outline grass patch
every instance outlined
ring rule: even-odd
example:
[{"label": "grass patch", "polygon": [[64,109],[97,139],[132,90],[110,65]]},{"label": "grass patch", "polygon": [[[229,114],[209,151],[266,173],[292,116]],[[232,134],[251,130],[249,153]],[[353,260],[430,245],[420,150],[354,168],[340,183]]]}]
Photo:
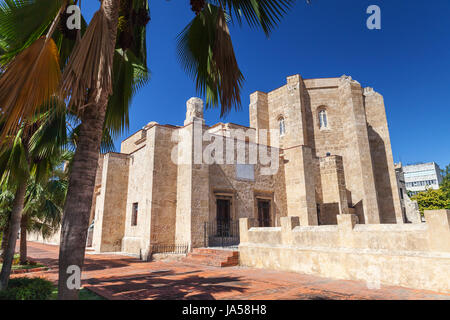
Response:
[{"label": "grass patch", "polygon": [[[90,290],[86,288],[82,288],[79,293],[79,300],[106,300],[106,299],[96,294]],[[58,290],[56,286],[53,291],[49,300],[57,300],[58,292]]]},{"label": "grass patch", "polygon": [[[12,270],[25,270],[37,268],[46,267],[45,265],[39,264],[35,262],[31,261],[27,261],[26,264],[20,264],[20,254],[15,254],[13,260]],[[0,261],[0,269],[1,269],[3,265]]]},{"label": "grass patch", "polygon": [[[57,300],[58,291],[56,286],[51,282],[42,278],[31,278],[24,277],[20,278],[14,278],[9,281],[8,289],[0,291],[0,300]],[[102,297],[87,289],[87,288],[80,289],[79,298],[81,300],[107,300]]]},{"label": "grass patch", "polygon": [[47,300],[51,295],[54,286],[51,282],[45,279],[39,278],[30,278],[25,277],[21,278],[15,278],[9,280],[8,289],[0,291],[0,300]]},{"label": "grass patch", "polygon": [[[14,265],[12,266],[12,270],[25,270],[37,268],[45,267],[45,265],[34,263],[36,264],[31,263],[31,264],[28,263],[24,265]],[[0,263],[0,267],[2,266]]]}]

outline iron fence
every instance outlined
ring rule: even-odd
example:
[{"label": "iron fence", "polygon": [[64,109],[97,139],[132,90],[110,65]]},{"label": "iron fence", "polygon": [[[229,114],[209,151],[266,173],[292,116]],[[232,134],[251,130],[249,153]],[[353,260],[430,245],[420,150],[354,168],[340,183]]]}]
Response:
[{"label": "iron fence", "polygon": [[239,221],[215,221],[211,222],[205,222],[204,227],[204,247],[234,247],[238,246],[240,241],[239,234]]},{"label": "iron fence", "polygon": [[157,253],[168,254],[187,254],[189,250],[189,244],[185,243],[170,244],[162,243],[156,243],[151,245],[151,253],[153,254]]}]

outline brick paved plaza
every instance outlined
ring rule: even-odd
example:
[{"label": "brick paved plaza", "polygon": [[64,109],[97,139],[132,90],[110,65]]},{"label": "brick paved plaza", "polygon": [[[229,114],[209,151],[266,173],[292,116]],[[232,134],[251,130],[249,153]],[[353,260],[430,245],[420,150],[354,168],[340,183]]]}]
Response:
[{"label": "brick paved plaza", "polygon": [[[178,262],[143,262],[131,257],[116,255],[91,254],[87,253],[85,261],[85,266],[82,279],[84,286],[108,299],[233,299],[242,300],[261,299],[265,300],[280,299],[298,299],[302,300],[321,299],[439,299],[450,300],[450,295],[426,291],[395,287],[382,286],[379,290],[368,289],[365,282],[359,281],[335,280],[302,274],[237,267],[221,268],[196,265],[190,265]],[[57,266],[58,246],[29,242],[29,258],[50,266],[50,270],[45,272],[33,273],[32,276],[42,276],[56,282],[58,273]]]}]

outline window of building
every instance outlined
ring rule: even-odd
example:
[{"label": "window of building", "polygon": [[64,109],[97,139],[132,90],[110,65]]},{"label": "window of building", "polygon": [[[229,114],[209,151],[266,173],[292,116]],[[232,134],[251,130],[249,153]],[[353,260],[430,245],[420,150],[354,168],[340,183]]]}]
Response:
[{"label": "window of building", "polygon": [[132,208],[132,217],[131,224],[132,226],[136,226],[137,225],[138,211],[138,203],[133,203]]},{"label": "window of building", "polygon": [[281,136],[285,135],[286,131],[285,125],[285,121],[283,117],[279,118],[279,126],[280,136]]},{"label": "window of building", "polygon": [[321,110],[319,113],[319,125],[320,129],[328,128],[328,122],[326,110]]}]

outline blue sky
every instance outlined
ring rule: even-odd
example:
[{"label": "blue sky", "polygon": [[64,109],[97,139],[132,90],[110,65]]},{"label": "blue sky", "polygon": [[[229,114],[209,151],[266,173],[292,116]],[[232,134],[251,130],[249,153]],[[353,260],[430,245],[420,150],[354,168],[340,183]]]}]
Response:
[{"label": "blue sky", "polygon": [[[395,162],[409,163],[435,161],[442,167],[450,163],[450,1],[446,0],[423,1],[399,0],[380,1],[350,0],[313,0],[310,6],[303,0],[298,0],[295,6],[267,39],[262,31],[236,25],[230,29],[239,65],[245,77],[245,82],[242,91],[242,109],[220,119],[218,110],[209,110],[205,113],[206,123],[210,125],[220,121],[248,125],[249,94],[257,90],[268,92],[285,84],[287,75],[300,74],[303,78],[338,77],[344,74],[350,75],[364,86],[372,86],[384,96]],[[196,94],[195,86],[191,78],[186,75],[176,59],[176,36],[193,17],[188,0],[154,0],[150,2],[151,20],[148,26],[148,61],[152,74],[151,80],[133,100],[130,118],[130,128],[116,142],[116,147],[119,151],[121,140],[151,121],[156,121],[162,124],[182,125],[185,115],[185,101]],[[381,7],[382,30],[370,30],[366,29],[367,6],[375,4]],[[98,1],[82,1],[82,13],[89,20],[100,5]]]}]

